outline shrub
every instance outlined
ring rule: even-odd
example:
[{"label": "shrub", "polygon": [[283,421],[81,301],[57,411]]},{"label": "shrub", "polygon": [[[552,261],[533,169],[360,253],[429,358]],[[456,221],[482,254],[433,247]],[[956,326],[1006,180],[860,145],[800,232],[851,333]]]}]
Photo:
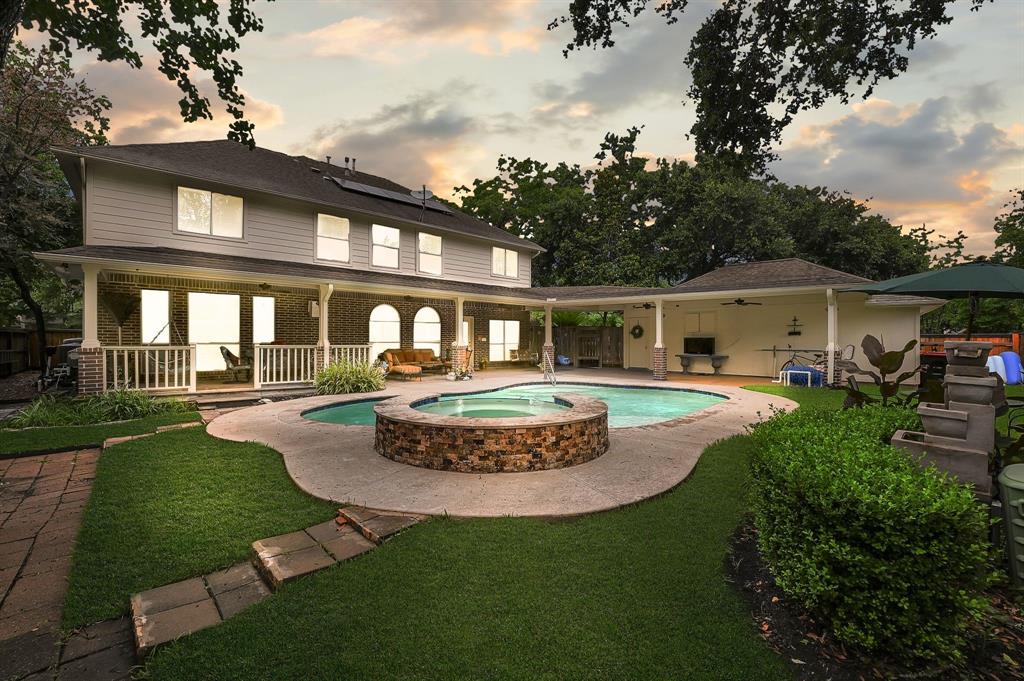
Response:
[{"label": "shrub", "polygon": [[345,394],[377,391],[385,388],[385,372],[380,363],[356,362],[357,363],[339,362],[327,366],[317,372],[314,383],[316,393],[322,395]]},{"label": "shrub", "polygon": [[161,413],[178,413],[194,410],[194,405],[183,400],[170,398],[156,398],[145,392],[123,388],[94,396],[71,398],[60,398],[42,394],[2,425],[9,428],[48,427],[95,424],[111,421],[130,420]]},{"label": "shrub", "polygon": [[779,586],[807,609],[827,619],[838,639],[874,651],[917,660],[957,659],[969,622],[980,614],[984,601],[978,596],[988,581],[987,515],[970,490],[932,467],[924,468],[887,442],[896,429],[917,427],[917,417],[911,410],[870,406],[858,411],[799,411],[776,415],[753,430],[753,508],[760,549]]}]

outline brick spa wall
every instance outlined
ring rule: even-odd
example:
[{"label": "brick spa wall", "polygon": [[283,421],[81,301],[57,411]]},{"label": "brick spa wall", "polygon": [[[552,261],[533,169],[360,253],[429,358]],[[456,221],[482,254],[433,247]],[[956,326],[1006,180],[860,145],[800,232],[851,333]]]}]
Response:
[{"label": "brick spa wall", "polygon": [[606,452],[608,447],[607,406],[599,400],[567,394],[554,397],[572,406],[560,413],[518,418],[482,418],[445,416],[418,411],[414,406],[436,400],[437,396],[392,398],[375,405],[376,419],[375,448],[378,453],[396,462],[437,470],[474,473],[524,472],[568,467],[592,460]]}]

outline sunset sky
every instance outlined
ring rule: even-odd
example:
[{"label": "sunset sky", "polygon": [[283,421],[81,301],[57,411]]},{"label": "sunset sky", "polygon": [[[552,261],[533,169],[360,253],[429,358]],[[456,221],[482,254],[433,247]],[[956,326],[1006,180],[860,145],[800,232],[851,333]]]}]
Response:
[{"label": "sunset sky", "polygon": [[[639,147],[648,155],[692,159],[693,145],[684,137],[693,121],[693,107],[682,100],[689,76],[682,62],[692,31],[716,4],[710,0],[692,0],[681,24],[669,26],[652,12],[621,33],[615,48],[561,55],[568,30],[546,31],[547,22],[565,11],[568,0],[392,0],[388,2],[283,1],[253,5],[265,22],[265,32],[247,37],[237,57],[246,70],[242,83],[259,145],[290,153],[358,157],[358,169],[391,177],[413,187],[424,183],[446,197],[454,186],[492,175],[499,154],[589,165],[604,133],[644,124]],[[798,117],[785,135],[774,170],[781,180],[848,191],[896,223],[909,227],[923,224],[949,234],[960,228],[971,234],[970,250],[977,253],[992,249],[992,220],[1014,187],[1024,183],[1024,0],[1001,0],[974,13],[958,7],[954,21],[912,53],[910,70],[896,81],[881,84],[871,99],[844,106],[837,102]],[[112,98],[112,143],[165,142],[222,137],[225,119],[189,125],[178,120],[178,90],[156,71],[152,55],[140,73],[122,64],[99,64],[83,53],[74,62],[94,88]]]}]

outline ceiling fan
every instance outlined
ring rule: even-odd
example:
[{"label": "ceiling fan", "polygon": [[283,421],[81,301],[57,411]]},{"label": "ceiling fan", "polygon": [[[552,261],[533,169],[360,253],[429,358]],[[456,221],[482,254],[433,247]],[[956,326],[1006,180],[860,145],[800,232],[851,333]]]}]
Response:
[{"label": "ceiling fan", "polygon": [[730,302],[721,303],[721,305],[730,305],[745,306],[752,305],[759,306],[763,304],[759,302],[750,302],[742,298],[737,298]]},{"label": "ceiling fan", "polygon": [[633,305],[632,307],[635,309],[642,309],[640,308],[647,310],[651,309],[655,307],[655,305],[651,303],[644,303],[641,305]]}]

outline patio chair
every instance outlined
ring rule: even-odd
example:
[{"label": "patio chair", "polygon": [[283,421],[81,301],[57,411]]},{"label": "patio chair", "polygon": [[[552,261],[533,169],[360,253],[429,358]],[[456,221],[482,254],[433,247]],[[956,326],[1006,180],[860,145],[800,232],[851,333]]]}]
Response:
[{"label": "patio chair", "polygon": [[[226,365],[226,370],[231,376],[234,382],[241,382],[247,380],[252,371],[252,367],[251,363],[243,363],[242,359],[235,355],[224,345],[219,348]],[[239,373],[245,373],[245,379],[239,379]]]}]

